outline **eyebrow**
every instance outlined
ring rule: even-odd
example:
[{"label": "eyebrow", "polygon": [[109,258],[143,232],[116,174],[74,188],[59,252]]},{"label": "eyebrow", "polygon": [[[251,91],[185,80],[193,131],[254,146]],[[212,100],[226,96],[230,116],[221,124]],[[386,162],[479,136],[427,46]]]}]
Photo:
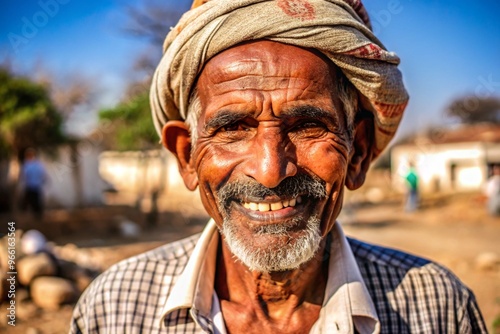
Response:
[{"label": "eyebrow", "polygon": [[207,131],[211,129],[216,129],[221,127],[225,125],[234,123],[249,116],[249,114],[245,112],[238,112],[227,110],[223,110],[218,112],[215,116],[206,122],[204,129]]},{"label": "eyebrow", "polygon": [[318,107],[307,105],[303,106],[299,106],[291,108],[282,114],[282,118],[290,118],[297,117],[315,119],[325,119],[331,121],[336,124],[340,124],[340,120],[337,114],[330,112]]}]

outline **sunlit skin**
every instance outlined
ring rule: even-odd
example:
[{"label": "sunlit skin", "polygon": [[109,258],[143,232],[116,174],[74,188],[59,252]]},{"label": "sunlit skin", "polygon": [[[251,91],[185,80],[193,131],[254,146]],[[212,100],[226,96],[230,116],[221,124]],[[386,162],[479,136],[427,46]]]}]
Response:
[{"label": "sunlit skin", "polygon": [[192,190],[199,186],[202,202],[210,215],[220,227],[224,218],[217,205],[217,190],[226,183],[236,180],[254,180],[269,188],[274,188],[287,178],[306,173],[320,180],[326,185],[327,199],[313,201],[304,196],[297,205],[264,212],[248,208],[248,203],[273,203],[291,200],[291,198],[246,198],[244,194],[232,200],[228,214],[232,224],[236,224],[244,238],[251,238],[255,247],[264,247],[270,244],[278,247],[293,240],[302,233],[302,224],[290,231],[289,237],[278,237],[271,235],[255,235],[254,228],[263,224],[283,224],[297,216],[304,223],[310,215],[319,213],[321,220],[320,230],[323,239],[317,256],[297,269],[273,273],[252,272],[240,262],[235,260],[225,243],[221,243],[218,259],[215,287],[220,300],[226,327],[230,333],[307,333],[318,318],[327,279],[327,262],[323,257],[326,237],[341,209],[344,185],[354,190],[361,185],[370,162],[371,123],[364,121],[357,122],[354,141],[347,136],[345,115],[336,93],[335,69],[331,63],[312,51],[270,41],[259,41],[233,47],[212,58],[205,66],[196,83],[203,111],[197,127],[198,137],[192,155],[188,128],[182,121],[169,121],[163,131],[163,144],[178,157],[181,174],[187,187]]}]

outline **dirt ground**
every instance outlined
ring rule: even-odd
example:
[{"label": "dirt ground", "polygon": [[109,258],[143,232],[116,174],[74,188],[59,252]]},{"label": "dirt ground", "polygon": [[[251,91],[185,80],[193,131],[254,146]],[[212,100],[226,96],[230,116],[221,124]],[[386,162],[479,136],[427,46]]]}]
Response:
[{"label": "dirt ground", "polygon": [[[500,333],[499,329],[495,332],[493,328],[494,321],[500,322],[500,265],[498,261],[500,254],[500,218],[492,218],[486,214],[483,201],[477,194],[444,196],[424,198],[422,209],[414,213],[403,213],[401,199],[395,199],[377,204],[366,204],[347,207],[340,218],[347,235],[374,243],[399,249],[426,257],[447,266],[467,285],[473,290],[476,296],[489,330],[493,333]],[[107,238],[95,238],[72,236],[59,240],[55,240],[56,244],[73,243],[88,252],[98,255],[101,264],[106,267],[122,259],[194,233],[201,231],[206,217],[202,216],[193,216],[184,210],[181,214],[163,214],[159,226],[146,231],[136,240],[129,240],[117,237]],[[18,319],[15,327],[8,326],[2,321],[0,325],[0,332],[38,334],[67,333],[73,305],[68,305],[59,310],[50,312],[38,310],[22,320]],[[1,308],[2,319],[5,308],[4,304]],[[489,260],[496,256],[497,262]]]}]

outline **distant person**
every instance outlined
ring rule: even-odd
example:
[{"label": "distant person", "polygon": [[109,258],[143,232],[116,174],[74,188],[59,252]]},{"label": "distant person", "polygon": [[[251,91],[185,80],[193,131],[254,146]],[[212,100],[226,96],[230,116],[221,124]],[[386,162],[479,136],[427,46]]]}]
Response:
[{"label": "distant person", "polygon": [[47,180],[47,174],[45,168],[40,160],[37,159],[36,152],[32,147],[26,150],[24,157],[25,159],[22,166],[21,175],[21,180],[23,187],[22,209],[32,211],[35,215],[36,218],[42,218],[44,209],[43,196],[43,187]]},{"label": "distant person", "polygon": [[500,216],[500,165],[494,165],[492,171],[492,175],[488,180],[486,184],[485,190],[485,194],[488,198],[487,202],[487,206],[489,214],[493,216]]},{"label": "distant person", "polygon": [[407,193],[406,204],[405,208],[407,212],[412,212],[418,209],[419,203],[419,188],[418,190],[419,177],[414,167],[414,163],[410,163],[408,172],[405,177],[407,189]]}]

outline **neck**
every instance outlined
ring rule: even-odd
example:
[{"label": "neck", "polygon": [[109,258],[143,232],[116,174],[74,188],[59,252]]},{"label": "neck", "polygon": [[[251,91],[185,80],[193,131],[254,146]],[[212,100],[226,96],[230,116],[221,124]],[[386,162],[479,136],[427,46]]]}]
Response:
[{"label": "neck", "polygon": [[248,307],[264,313],[270,319],[283,317],[283,313],[289,313],[308,305],[313,305],[319,309],[322,305],[328,274],[328,258],[324,250],[329,248],[329,238],[324,238],[320,248],[314,258],[296,269],[270,273],[251,271],[233,256],[224,242],[220,242],[215,288],[220,299]]}]

